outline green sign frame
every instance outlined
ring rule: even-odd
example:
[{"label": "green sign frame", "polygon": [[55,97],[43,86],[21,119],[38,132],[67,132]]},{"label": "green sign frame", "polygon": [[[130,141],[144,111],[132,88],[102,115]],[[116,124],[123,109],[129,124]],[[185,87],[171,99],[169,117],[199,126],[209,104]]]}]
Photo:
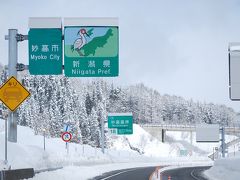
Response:
[{"label": "green sign frame", "polygon": [[121,135],[128,134],[133,134],[133,117],[131,113],[109,113],[108,116],[108,128],[113,129],[117,129],[117,134]]},{"label": "green sign frame", "polygon": [[118,26],[66,26],[64,29],[64,70],[65,76],[70,77],[114,77],[119,75],[119,33]]},{"label": "green sign frame", "polygon": [[57,75],[62,74],[62,66],[63,62],[62,47],[62,29],[60,28],[30,28],[29,33],[28,31],[29,64],[29,71],[31,75]]}]

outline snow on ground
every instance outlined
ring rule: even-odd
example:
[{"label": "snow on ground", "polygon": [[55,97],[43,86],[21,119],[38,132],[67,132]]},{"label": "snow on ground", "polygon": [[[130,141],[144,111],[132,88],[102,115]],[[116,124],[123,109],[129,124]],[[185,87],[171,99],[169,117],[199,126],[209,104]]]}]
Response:
[{"label": "snow on ground", "polygon": [[[238,143],[228,148],[228,152],[226,155],[227,157],[225,158],[217,159],[214,163],[213,167],[203,173],[212,180],[239,180],[240,174],[240,165],[239,167],[240,161],[240,144]],[[230,139],[237,138],[235,137],[231,137]]]},{"label": "snow on ground", "polygon": [[[196,143],[196,134],[194,131],[192,134],[192,140],[190,132],[186,132],[168,131],[166,133],[166,139],[165,143],[160,142],[160,141],[153,137],[147,132],[138,125],[134,125],[134,134],[125,136],[118,136],[114,137],[115,139],[113,146],[114,149],[119,150],[124,149],[128,150],[129,148],[126,139],[128,140],[133,147],[136,147],[144,152],[144,155],[150,157],[176,157],[180,156],[195,157],[206,157],[213,152],[214,147],[220,147],[220,143]],[[236,136],[232,136],[226,135],[226,142],[229,142],[237,138]],[[237,144],[233,147],[229,147],[229,152],[233,152],[237,150]],[[180,152],[185,150],[188,153],[185,155]]]},{"label": "snow on ground", "polygon": [[177,152],[176,150],[172,151],[170,151],[171,147],[169,144],[160,142],[155,138],[153,137],[139,126],[139,125],[133,124],[134,133],[133,135],[119,136],[115,136],[114,138],[113,149],[118,150],[124,149],[129,150],[129,147],[127,141],[128,140],[130,144],[134,147],[140,149],[143,153],[144,151],[144,155],[150,157],[175,157],[177,156]]},{"label": "snow on ground", "polygon": [[240,165],[239,167],[240,162],[240,155],[238,155],[239,157],[235,157],[223,159],[216,160],[213,167],[206,171],[205,172],[204,174],[208,177],[213,180],[239,180],[240,174]]},{"label": "snow on ground", "polygon": [[[192,134],[192,142],[191,140],[191,136],[189,132],[168,132],[166,133],[167,137],[166,139],[168,143],[169,143],[173,146],[175,145],[179,150],[182,149],[189,150],[187,151],[192,152],[192,155],[195,156],[206,156],[212,153],[214,148],[217,147],[219,148],[221,144],[221,142],[215,143],[202,143],[196,142],[196,134],[194,131]],[[238,143],[228,149],[229,155],[234,153],[234,152],[238,151],[238,147],[240,147],[240,143]],[[225,136],[226,142],[225,140],[226,143],[231,141],[237,139],[238,137],[231,135],[227,135]]]},{"label": "snow on ground", "polygon": [[154,171],[149,179],[150,180],[162,180],[162,178],[161,174],[162,174],[166,171],[182,168],[197,167],[195,166],[199,167],[204,166],[202,167],[207,166],[212,166],[212,163],[209,162],[209,164],[205,163],[200,164],[202,163],[195,164],[197,163],[193,164],[195,163],[191,164],[187,164],[175,165],[173,163],[173,165],[160,168],[159,167],[154,170],[156,171]]},{"label": "snow on ground", "polygon": [[[83,145],[72,143],[69,144],[69,155],[67,152],[65,143],[59,138],[46,138],[46,151],[43,150],[43,136],[35,135],[34,134],[33,130],[27,127],[18,126],[18,143],[8,143],[8,161],[12,168],[26,168],[31,167],[37,170],[53,167],[63,167],[65,168],[52,172],[41,173],[32,179],[36,180],[47,180],[47,176],[50,179],[87,179],[101,174],[108,171],[128,168],[148,166],[173,165],[181,166],[182,165],[193,165],[200,164],[202,165],[212,163],[207,157],[207,154],[211,153],[212,149],[207,146],[201,146],[200,148],[196,148],[195,140],[193,137],[193,144],[191,144],[188,134],[172,132],[167,132],[168,140],[169,142],[164,143],[160,142],[145,131],[138,125],[133,126],[134,134],[125,136],[112,136],[112,147],[103,154],[99,148],[94,148],[87,145]],[[0,119],[0,169],[3,169],[4,153],[4,121]],[[180,156],[178,151],[181,149],[188,148],[193,152],[192,155]],[[145,153],[142,155],[136,151],[130,149],[129,143],[133,147],[139,149]]]},{"label": "snow on ground", "polygon": [[106,172],[110,172],[111,171],[124,169],[142,167],[154,167],[164,165],[170,165],[176,167],[186,167],[199,166],[208,165],[212,164],[209,162],[207,163],[204,161],[188,162],[190,161],[180,162],[172,161],[172,163],[169,159],[168,162],[164,162],[138,163],[118,163],[101,165],[85,166],[68,166],[56,171],[38,174],[31,180],[65,180],[69,179],[74,180],[84,180],[92,178],[100,175]]}]

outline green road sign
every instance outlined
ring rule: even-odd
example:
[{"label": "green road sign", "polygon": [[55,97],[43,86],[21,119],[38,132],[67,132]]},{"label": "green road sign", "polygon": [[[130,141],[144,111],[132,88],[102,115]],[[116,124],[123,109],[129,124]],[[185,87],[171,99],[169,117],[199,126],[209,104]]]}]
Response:
[{"label": "green road sign", "polygon": [[29,70],[30,74],[35,75],[55,75],[62,74],[62,32],[61,28],[33,28],[31,29],[30,29],[28,34],[29,48]]},{"label": "green road sign", "polygon": [[120,135],[129,134],[133,134],[133,128],[128,129],[124,129],[120,128],[122,129],[118,128],[117,130],[117,134]]},{"label": "green road sign", "polygon": [[119,53],[118,55],[119,47],[119,38],[118,27],[116,26],[66,26],[64,32],[64,67],[65,75],[69,77],[109,77],[118,76],[119,72]]},{"label": "green road sign", "polygon": [[180,156],[187,156],[188,154],[188,150],[184,150],[180,149]]},{"label": "green road sign", "polygon": [[117,134],[133,134],[133,118],[132,113],[109,113],[108,116],[108,128],[113,129],[117,129]]}]

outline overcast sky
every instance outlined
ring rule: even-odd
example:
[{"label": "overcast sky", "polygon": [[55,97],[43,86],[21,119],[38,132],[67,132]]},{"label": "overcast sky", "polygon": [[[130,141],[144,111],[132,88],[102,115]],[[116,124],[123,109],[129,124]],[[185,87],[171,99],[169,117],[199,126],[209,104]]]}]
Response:
[{"label": "overcast sky", "polygon": [[[0,2],[0,62],[7,65],[7,59],[8,45],[4,38],[7,33],[9,28],[15,28],[19,30],[19,33],[27,34],[28,30],[28,17],[119,17],[120,41],[120,77],[111,79],[122,84],[133,84],[141,82],[152,88],[157,90],[162,94],[178,95],[188,99],[198,100],[202,102],[211,102],[219,104],[225,104],[232,107],[237,111],[240,111],[240,102],[233,102],[229,100],[228,85],[228,54],[227,50],[229,42],[240,42],[240,0],[133,0],[43,0],[39,1],[31,0],[6,0]],[[28,64],[27,42],[23,42],[19,44],[19,62]]]}]

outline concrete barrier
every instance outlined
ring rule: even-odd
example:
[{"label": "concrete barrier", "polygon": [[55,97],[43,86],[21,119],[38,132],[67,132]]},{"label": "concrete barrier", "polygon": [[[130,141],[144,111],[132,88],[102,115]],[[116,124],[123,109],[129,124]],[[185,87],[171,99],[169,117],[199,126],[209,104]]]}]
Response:
[{"label": "concrete barrier", "polygon": [[6,170],[0,171],[0,180],[17,180],[31,178],[34,176],[34,169],[32,168],[28,168],[26,169],[20,169],[10,170]]}]

